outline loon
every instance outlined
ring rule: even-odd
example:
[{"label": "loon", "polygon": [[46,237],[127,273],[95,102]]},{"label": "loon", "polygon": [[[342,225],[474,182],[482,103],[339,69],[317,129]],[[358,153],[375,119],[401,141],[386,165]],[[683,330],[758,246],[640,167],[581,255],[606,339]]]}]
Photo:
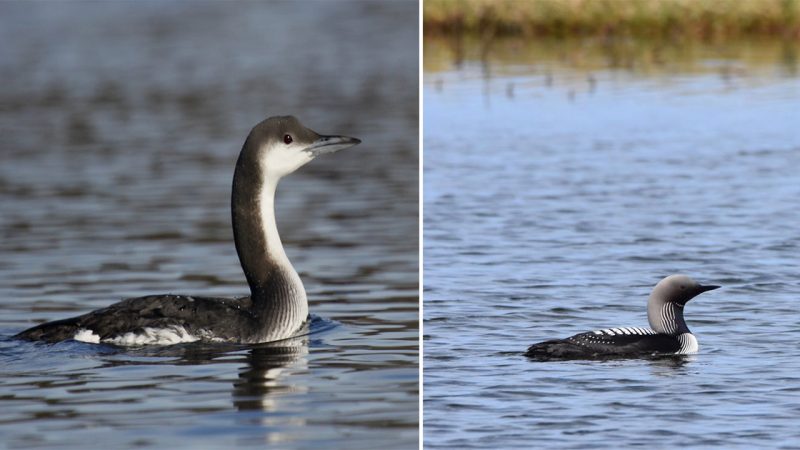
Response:
[{"label": "loon", "polygon": [[565,339],[550,340],[531,345],[525,353],[527,357],[538,360],[561,359],[591,359],[621,357],[637,357],[662,354],[695,354],[699,348],[698,341],[688,328],[683,316],[684,306],[697,295],[721,287],[713,285],[701,285],[688,276],[676,274],[666,277],[655,286],[648,300],[648,320],[651,328],[632,327],[611,328],[581,333]]},{"label": "loon", "polygon": [[287,257],[278,233],[274,211],[274,198],[279,180],[322,154],[330,153],[359,144],[359,139],[343,136],[325,136],[308,129],[293,116],[277,116],[265,119],[252,128],[238,157],[233,177],[231,203],[233,232],[236,250],[250,290],[250,296],[238,298],[219,298],[179,295],[153,295],[127,299],[80,316],[40,324],[13,336],[19,339],[52,343],[71,339],[96,343],[100,342],[121,345],[168,344],[201,340],[243,343],[271,342],[289,338],[301,328],[308,318],[308,303],[303,283]]}]

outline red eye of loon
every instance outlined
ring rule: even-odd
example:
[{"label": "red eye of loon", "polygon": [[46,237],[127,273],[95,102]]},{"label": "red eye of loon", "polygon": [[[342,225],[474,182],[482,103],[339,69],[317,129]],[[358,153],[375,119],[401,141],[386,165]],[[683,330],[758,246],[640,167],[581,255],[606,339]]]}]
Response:
[{"label": "red eye of loon", "polygon": [[287,144],[287,145],[292,143],[293,141],[292,135],[286,134],[283,139],[284,143]]}]

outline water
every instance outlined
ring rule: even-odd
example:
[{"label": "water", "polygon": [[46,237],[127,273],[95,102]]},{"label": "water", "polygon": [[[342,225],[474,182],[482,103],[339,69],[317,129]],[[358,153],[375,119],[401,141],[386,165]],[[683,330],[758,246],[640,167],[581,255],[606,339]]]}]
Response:
[{"label": "water", "polygon": [[[425,41],[424,82],[424,354],[424,440],[426,448],[570,448],[607,447],[800,448],[800,357],[797,300],[800,296],[800,209],[799,46],[773,42],[742,42],[703,46],[624,43],[621,48],[589,42],[491,42],[486,48],[469,42]],[[646,298],[660,277],[678,272],[724,288],[701,295],[686,307],[687,323],[700,342],[700,353],[683,359],[549,362],[532,362],[521,356],[528,344],[605,327],[646,325]]]},{"label": "water", "polygon": [[[221,2],[5,3],[0,6],[0,255],[0,362],[0,448],[217,448],[277,446],[281,448],[416,448],[418,436],[418,104],[417,5],[412,2],[319,2],[299,6],[294,2]],[[247,295],[247,286],[236,257],[230,226],[230,186],[236,157],[250,128],[266,116],[292,113],[317,132],[346,134],[362,138],[362,145],[316,160],[280,183],[277,200],[278,225],[288,254],[305,283],[314,320],[309,336],[276,345],[247,346],[192,344],[155,348],[126,348],[70,342],[51,346],[11,341],[7,337],[35,323],[76,315],[128,297],[159,293],[231,296]]]}]

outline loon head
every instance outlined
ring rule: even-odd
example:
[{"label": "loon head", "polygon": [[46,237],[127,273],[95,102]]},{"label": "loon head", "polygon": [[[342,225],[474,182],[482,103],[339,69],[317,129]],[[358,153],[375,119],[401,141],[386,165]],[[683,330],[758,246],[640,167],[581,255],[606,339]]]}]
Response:
[{"label": "loon head", "polygon": [[321,135],[302,125],[298,119],[292,116],[275,116],[262,121],[252,129],[245,143],[245,153],[257,163],[263,175],[272,180],[277,180],[293,172],[321,154],[332,153],[359,144],[360,140],[355,138],[343,136]]},{"label": "loon head", "polygon": [[714,285],[701,285],[688,276],[675,274],[662,279],[654,288],[648,300],[648,318],[650,325],[656,332],[672,334],[689,332],[683,317],[683,309],[685,304],[701,293],[721,287]]}]

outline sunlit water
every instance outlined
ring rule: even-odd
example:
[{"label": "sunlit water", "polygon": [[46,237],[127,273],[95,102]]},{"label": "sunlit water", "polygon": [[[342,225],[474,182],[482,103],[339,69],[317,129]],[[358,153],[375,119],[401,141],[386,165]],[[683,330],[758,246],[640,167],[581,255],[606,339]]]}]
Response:
[{"label": "sunlit water", "polygon": [[[676,448],[685,446],[731,448],[798,447],[800,443],[800,316],[797,311],[800,294],[800,90],[796,46],[742,44],[730,46],[668,49],[649,60],[581,46],[511,41],[484,50],[438,42],[426,42],[424,85],[425,134],[424,251],[425,308],[424,313],[424,439],[426,448]],[[700,354],[683,359],[606,361],[534,362],[521,356],[528,344],[609,326],[647,326],[646,298],[659,278],[678,271],[723,288],[697,297],[686,309],[687,322],[700,341]]]},{"label": "sunlit water", "polygon": [[[416,448],[418,431],[418,245],[417,4],[408,3],[318,2],[301,6],[293,2],[18,3],[0,4],[0,236],[0,335],[0,442],[10,448],[232,448],[276,444],[276,448]],[[229,199],[234,164],[247,133],[256,122],[274,114],[294,114],[317,132],[355,135],[364,141],[357,147],[318,159],[280,183],[277,201],[278,224],[288,255],[305,283],[314,320],[309,336],[273,345],[256,346],[185,344],[169,347],[123,348],[74,342],[51,345],[16,342],[7,337],[38,322],[77,315],[127,297],[161,293],[231,296],[248,294],[232,240]]]}]

